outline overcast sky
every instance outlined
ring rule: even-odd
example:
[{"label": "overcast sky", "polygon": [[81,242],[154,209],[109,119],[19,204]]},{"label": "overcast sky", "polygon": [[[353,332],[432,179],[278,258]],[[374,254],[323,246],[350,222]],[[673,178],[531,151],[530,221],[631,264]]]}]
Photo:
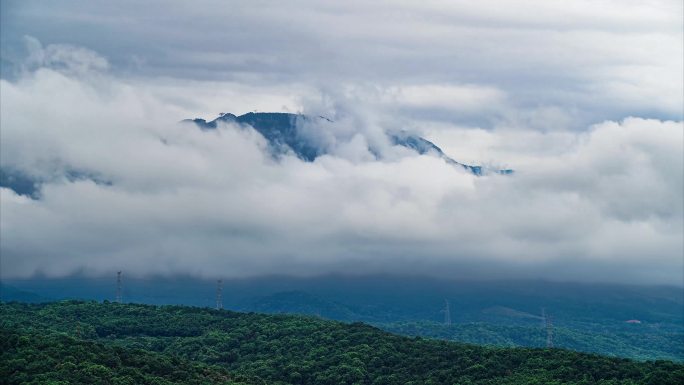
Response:
[{"label": "overcast sky", "polygon": [[[683,285],[684,273],[684,126],[683,6],[681,1],[445,1],[345,2],[105,1],[1,1],[0,166],[44,180],[39,200],[0,190],[2,277],[61,276],[77,273],[182,274],[231,277],[267,274],[373,273],[422,274],[454,277],[525,278]],[[225,124],[213,133],[192,129],[177,122],[189,117],[213,118],[222,112],[243,113],[255,110],[336,116],[336,123],[311,128],[335,143],[335,150],[309,164],[289,155],[276,162],[265,153],[265,140],[256,133]],[[457,161],[516,169],[515,175],[475,177],[436,158],[387,147],[384,160],[375,160],[366,148],[387,130],[407,129],[427,137]],[[73,170],[92,177],[74,180]]]}]

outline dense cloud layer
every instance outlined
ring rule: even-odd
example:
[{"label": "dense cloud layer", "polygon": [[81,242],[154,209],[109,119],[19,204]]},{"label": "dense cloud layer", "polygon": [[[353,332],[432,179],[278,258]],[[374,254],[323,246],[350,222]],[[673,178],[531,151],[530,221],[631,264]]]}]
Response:
[{"label": "dense cloud layer", "polygon": [[[604,119],[618,120],[630,115],[681,121],[683,98],[682,2],[677,0],[549,0],[413,1],[371,2],[364,1],[324,2],[313,0],[250,2],[198,1],[120,1],[103,3],[83,0],[52,2],[25,0],[3,0],[1,35],[3,74],[10,77],[24,60],[23,35],[32,35],[46,44],[72,44],[100,52],[109,59],[116,74],[139,79],[160,78],[167,91],[176,82],[209,81],[201,95],[174,95],[189,100],[209,95],[211,105],[196,103],[200,114],[215,114],[217,109],[231,108],[235,114],[254,110],[279,110],[284,106],[294,110],[301,108],[287,94],[301,95],[303,89],[371,88],[388,100],[403,116],[466,122],[470,124],[547,129],[571,128],[579,130]],[[241,85],[240,96],[229,105],[219,103],[221,81]],[[248,97],[251,105],[236,100]]]},{"label": "dense cloud layer", "polygon": [[[456,277],[494,277],[683,284],[684,134],[682,123],[682,2],[515,2],[487,1],[468,6],[430,3],[389,5],[353,4],[326,6],[311,1],[295,6],[226,7],[224,3],[125,6],[121,3],[63,2],[53,4],[3,1],[0,166],[44,181],[38,200],[0,189],[2,276],[97,274],[123,269],[130,274],[191,274],[228,277],[278,273],[304,275],[332,272],[422,274]],[[335,123],[319,120],[303,128],[331,152],[309,163],[288,155],[278,160],[266,154],[267,142],[255,131],[226,124],[211,132],[177,122],[190,117],[212,118],[220,112],[242,113],[253,109],[295,112],[334,117]],[[418,155],[388,142],[383,132],[399,128],[423,134],[460,162],[516,169],[515,175],[476,177],[431,155]],[[368,143],[384,153],[381,161],[368,151]]]},{"label": "dense cloud layer", "polygon": [[[376,162],[365,145],[384,128],[396,128],[402,121],[375,121],[366,109],[357,114],[346,101],[327,103],[342,123],[309,127],[336,139],[336,151],[309,164],[289,155],[277,162],[265,153],[266,142],[254,131],[226,125],[211,133],[177,122],[178,109],[144,88],[129,85],[101,72],[86,71],[75,74],[43,67],[14,82],[1,81],[3,115],[2,165],[46,180],[38,201],[1,190],[3,275],[16,277],[35,274],[62,275],[80,271],[100,273],[121,269],[143,273],[184,273],[231,276],[277,273],[310,274],[325,272],[381,272],[501,276],[543,276],[566,279],[630,280],[676,284],[681,277],[682,233],[682,123],[634,118],[598,124],[581,133],[487,132],[488,139],[478,149],[492,157],[505,157],[518,172],[513,176],[475,177],[432,156],[420,156],[389,146],[392,156]],[[463,130],[440,128],[433,135],[456,135]],[[66,178],[71,169],[97,178]]]}]

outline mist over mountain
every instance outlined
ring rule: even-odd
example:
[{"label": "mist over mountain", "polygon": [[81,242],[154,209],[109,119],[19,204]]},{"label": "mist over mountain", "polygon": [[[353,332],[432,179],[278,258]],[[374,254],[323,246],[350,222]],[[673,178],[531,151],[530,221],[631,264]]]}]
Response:
[{"label": "mist over mountain", "polygon": [[[228,113],[223,113],[216,119],[209,121],[197,118],[185,120],[185,122],[193,122],[199,127],[206,130],[216,129],[219,123],[234,123],[247,125],[253,128],[266,138],[269,144],[269,150],[275,157],[291,151],[298,157],[306,161],[311,162],[330,151],[329,144],[319,140],[325,133],[312,132],[312,128],[317,129],[323,128],[328,124],[334,124],[334,120],[321,116],[308,116],[299,114],[283,113],[249,113],[238,116]],[[421,155],[430,154],[443,159],[446,163],[461,167],[476,175],[491,172],[502,174],[512,174],[514,170],[489,170],[480,166],[467,165],[456,161],[447,155],[435,144],[417,135],[401,130],[387,133],[388,144],[404,147],[412,150]],[[381,149],[373,147],[371,142],[367,151],[380,159],[383,155]]]},{"label": "mist over mountain", "polygon": [[[546,316],[552,318],[554,347],[638,359],[664,359],[684,361],[684,347],[680,342],[684,336],[684,295],[679,287],[565,283],[538,281],[482,281],[439,279],[413,276],[350,276],[329,275],[309,278],[271,276],[248,279],[223,279],[221,303],[223,308],[245,312],[280,314],[299,314],[347,322],[365,322],[395,333],[498,346],[545,347],[547,342]],[[187,305],[212,308],[217,307],[217,281],[184,276],[135,278],[123,273],[122,298],[125,303],[143,303],[157,305]],[[43,278],[8,280],[0,288],[0,301],[44,302],[70,299],[112,301],[116,294],[116,276],[92,278],[80,276],[52,279]],[[449,324],[445,323],[445,301],[449,302]]]},{"label": "mist over mountain", "polygon": [[[232,124],[245,126],[254,129],[268,141],[267,152],[276,159],[290,153],[304,161],[311,162],[323,155],[335,155],[335,143],[326,142],[322,138],[336,131],[326,126],[335,125],[334,121],[322,116],[313,117],[300,114],[282,113],[258,113],[251,112],[238,116],[224,112],[216,119],[209,121],[199,118],[182,120],[193,123],[203,130],[216,130],[219,124]],[[377,160],[383,160],[388,146],[399,146],[413,151],[417,154],[434,156],[453,166],[464,169],[473,174],[479,176],[492,173],[505,175],[514,174],[512,169],[494,169],[477,165],[469,165],[461,163],[446,155],[442,149],[425,138],[399,129],[386,133],[386,137],[381,137],[381,143],[369,143],[366,150]],[[18,169],[0,167],[0,187],[8,188],[18,194],[35,199],[39,198],[41,185],[50,181],[40,177],[32,176]],[[62,176],[70,181],[89,180],[99,184],[111,184],[111,182],[102,179],[97,173],[67,168]],[[352,136],[359,133],[351,132]]]},{"label": "mist over mountain", "polygon": [[0,4],[0,311],[0,383],[212,383],[302,385],[512,384],[680,385],[684,371],[684,11],[683,1],[553,0],[425,0],[320,2],[312,0],[243,2],[159,0],[84,1],[2,0]]},{"label": "mist over mountain", "polygon": [[[683,285],[684,179],[683,172],[681,3],[662,1],[645,4],[519,1],[514,7],[489,0],[475,4],[400,3],[395,10],[351,2],[335,6],[306,1],[293,7],[277,4],[224,6],[210,1],[203,6],[118,3],[104,6],[76,0],[59,5],[10,0],[2,3],[0,189],[2,278],[108,276],[122,269],[135,276],[252,277],[276,274],[310,277],[325,274],[417,274],[441,278],[514,279]],[[195,116],[204,129],[178,122]],[[217,111],[231,111],[214,120]]]},{"label": "mist over mountain", "polygon": [[[245,125],[229,115],[204,129],[177,123],[193,113],[177,107],[148,89],[135,87],[99,69],[87,77],[44,66],[17,82],[1,80],[3,108],[15,113],[2,115],[2,181],[7,188],[1,188],[3,278],[67,276],[79,272],[94,276],[125,270],[140,276],[155,274],[188,274],[204,277],[247,277],[279,273],[306,277],[329,273],[400,274],[411,273],[442,277],[521,278],[681,285],[682,249],[682,132],[679,122],[635,118],[597,124],[580,133],[491,132],[480,152],[510,161],[514,175],[500,175],[509,167],[476,168],[472,147],[482,146],[469,129],[437,131],[342,98],[326,102],[324,108],[312,102],[304,116],[329,116],[292,122],[290,114],[244,114]],[[35,103],[52,106],[35,115]],[[420,126],[437,139],[418,134]]]}]

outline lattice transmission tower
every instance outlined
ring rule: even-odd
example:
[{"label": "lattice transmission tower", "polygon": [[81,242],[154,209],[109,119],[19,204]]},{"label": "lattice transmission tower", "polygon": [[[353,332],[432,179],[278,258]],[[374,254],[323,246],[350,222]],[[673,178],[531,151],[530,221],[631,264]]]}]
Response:
[{"label": "lattice transmission tower", "polygon": [[117,303],[121,303],[122,301],[122,271],[118,271],[117,274],[117,285],[115,302]]},{"label": "lattice transmission tower", "polygon": [[222,299],[223,283],[222,279],[218,279],[217,281],[216,294],[216,309],[220,311],[223,307]]},{"label": "lattice transmission tower", "polygon": [[452,323],[450,309],[450,304],[448,300],[446,298],[445,300],[445,306],[443,310],[444,314],[444,324],[447,325],[451,325]]},{"label": "lattice transmission tower", "polygon": [[546,336],[546,347],[549,348],[553,348],[553,325],[552,316],[548,315],[545,316]]}]

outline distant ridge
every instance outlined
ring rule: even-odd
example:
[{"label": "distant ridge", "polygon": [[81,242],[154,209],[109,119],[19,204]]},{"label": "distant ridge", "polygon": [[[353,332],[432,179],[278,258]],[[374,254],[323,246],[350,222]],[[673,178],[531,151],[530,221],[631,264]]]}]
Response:
[{"label": "distant ridge", "polygon": [[[216,119],[209,121],[197,118],[184,120],[184,122],[192,122],[204,130],[215,130],[220,122],[250,125],[268,141],[270,151],[277,156],[291,150],[301,159],[308,162],[312,162],[318,157],[326,153],[324,149],[314,143],[305,135],[299,132],[297,128],[300,123],[319,119],[334,123],[331,119],[321,116],[309,116],[300,114],[265,112],[259,113],[252,112],[239,116],[229,113],[222,113]],[[405,131],[398,131],[387,134],[389,140],[392,144],[410,149],[421,155],[432,153],[449,164],[463,168],[475,175],[479,176],[490,173],[503,174],[512,174],[514,170],[506,169],[488,169],[478,165],[470,165],[459,162],[448,156],[436,145],[428,140],[416,135],[411,134]],[[379,152],[370,146],[368,151],[379,157]]]}]

